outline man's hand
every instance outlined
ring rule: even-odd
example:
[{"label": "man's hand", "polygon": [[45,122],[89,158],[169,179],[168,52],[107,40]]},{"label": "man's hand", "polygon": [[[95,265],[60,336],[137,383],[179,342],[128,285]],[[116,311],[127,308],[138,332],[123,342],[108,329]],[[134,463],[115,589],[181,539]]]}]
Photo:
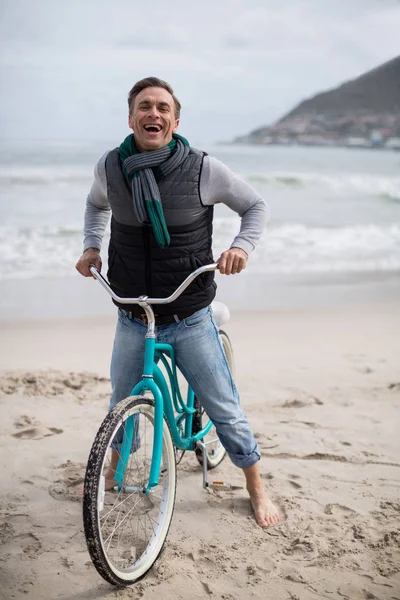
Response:
[{"label": "man's hand", "polygon": [[102,262],[99,249],[93,248],[87,248],[79,259],[76,265],[78,272],[85,277],[92,277],[89,267],[93,264],[100,273],[102,265]]},{"label": "man's hand", "polygon": [[221,274],[225,274],[227,275],[239,273],[244,269],[245,269],[248,258],[248,256],[246,252],[240,248],[231,247],[230,250],[223,252],[217,262],[219,266],[219,270]]}]

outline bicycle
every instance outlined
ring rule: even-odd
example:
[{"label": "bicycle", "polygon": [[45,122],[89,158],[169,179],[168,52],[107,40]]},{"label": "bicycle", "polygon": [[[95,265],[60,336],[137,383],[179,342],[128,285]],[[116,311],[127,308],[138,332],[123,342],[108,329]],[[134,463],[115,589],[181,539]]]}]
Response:
[{"label": "bicycle", "polygon": [[[210,264],[199,268],[189,275],[171,296],[163,299],[144,296],[137,298],[122,298],[116,295],[102,275],[92,266],[90,271],[118,304],[138,304],[143,308],[147,317],[143,376],[127,398],[116,405],[103,420],[92,445],[85,474],[83,497],[83,510],[84,530],[90,557],[99,574],[111,584],[126,585],[137,582],[150,570],[162,551],[169,529],[174,509],[176,486],[176,465],[186,451],[194,451],[198,461],[202,466],[204,488],[231,489],[230,483],[207,481],[207,471],[218,466],[225,457],[226,451],[216,435],[214,426],[202,409],[192,389],[188,386],[186,402],[182,398],[175,360],[174,349],[171,345],[156,343],[153,305],[173,302],[201,274],[218,268],[218,264]],[[229,310],[222,303],[212,303],[213,313],[228,363],[233,372],[233,350],[228,335],[219,327],[229,319]],[[122,427],[122,443],[114,478],[116,484],[111,491],[106,490],[104,473],[110,457],[112,442]]]}]

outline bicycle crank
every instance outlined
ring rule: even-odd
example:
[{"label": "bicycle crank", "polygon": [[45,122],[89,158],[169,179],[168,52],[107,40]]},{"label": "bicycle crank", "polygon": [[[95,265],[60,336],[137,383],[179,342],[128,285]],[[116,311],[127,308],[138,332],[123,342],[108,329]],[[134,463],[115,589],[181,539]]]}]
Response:
[{"label": "bicycle crank", "polygon": [[244,488],[241,486],[234,485],[228,482],[216,481],[208,482],[207,477],[207,449],[205,444],[201,441],[197,441],[196,444],[202,451],[203,457],[203,489],[224,490],[239,490]]}]

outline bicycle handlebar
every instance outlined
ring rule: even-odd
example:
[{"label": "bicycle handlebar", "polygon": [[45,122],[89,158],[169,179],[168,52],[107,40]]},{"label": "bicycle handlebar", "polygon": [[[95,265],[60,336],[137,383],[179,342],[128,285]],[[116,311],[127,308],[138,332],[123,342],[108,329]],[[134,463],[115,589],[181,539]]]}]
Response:
[{"label": "bicycle handlebar", "polygon": [[218,268],[218,263],[213,263],[201,267],[197,269],[189,275],[175,291],[175,292],[166,298],[150,298],[147,296],[141,296],[137,298],[126,298],[118,296],[112,289],[107,281],[96,268],[92,265],[89,267],[92,274],[115,301],[121,304],[139,304],[143,303],[152,304],[167,304],[172,302],[178,298],[182,293],[192,282],[197,276],[205,272],[217,270]]}]

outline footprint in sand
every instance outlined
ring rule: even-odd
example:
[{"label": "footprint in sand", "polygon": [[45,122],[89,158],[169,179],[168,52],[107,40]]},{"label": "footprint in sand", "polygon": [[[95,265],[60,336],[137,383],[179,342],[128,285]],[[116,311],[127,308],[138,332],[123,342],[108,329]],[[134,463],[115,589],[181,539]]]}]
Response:
[{"label": "footprint in sand", "polygon": [[400,383],[396,382],[397,383],[391,383],[387,386],[389,390],[398,391],[400,391]]},{"label": "footprint in sand", "polygon": [[373,369],[367,365],[362,367],[356,368],[355,367],[355,371],[356,371],[361,374],[369,374],[373,373]]},{"label": "footprint in sand", "polygon": [[299,485],[299,483],[289,479],[288,481],[291,486],[296,489],[301,489],[302,487],[300,483]]},{"label": "footprint in sand", "polygon": [[311,542],[307,540],[302,540],[298,538],[292,542],[288,548],[286,548],[285,553],[291,556],[296,560],[303,561],[308,561],[312,560],[317,557],[319,553],[315,545]]},{"label": "footprint in sand", "polygon": [[82,494],[81,489],[83,481],[83,477],[81,480],[76,482],[74,485],[69,486],[64,483],[56,483],[49,487],[48,493],[56,500],[65,501],[82,502]]},{"label": "footprint in sand", "polygon": [[308,395],[300,392],[300,393],[296,395],[300,396],[292,399],[288,399],[282,403],[276,405],[277,407],[282,408],[301,408],[314,405],[314,404],[318,405],[322,405],[325,403],[317,397],[312,395]]},{"label": "footprint in sand", "polygon": [[61,464],[58,468],[61,472],[61,477],[55,481],[55,483],[48,489],[49,493],[54,499],[64,501],[82,501],[82,485],[84,481],[85,467],[84,463],[75,463],[69,460],[65,463]]},{"label": "footprint in sand", "polygon": [[16,433],[12,434],[12,436],[18,439],[23,439],[38,440],[57,434],[63,433],[63,430],[58,428],[52,427],[49,428],[38,425],[39,426],[24,429]]},{"label": "footprint in sand", "polygon": [[352,514],[356,514],[356,511],[344,505],[336,503],[332,503],[334,504],[327,504],[324,509],[324,513],[330,515],[342,515],[346,517],[351,515]]},{"label": "footprint in sand", "polygon": [[43,552],[42,545],[38,537],[32,533],[22,533],[15,535],[10,535],[4,543],[7,551],[11,556],[19,556],[24,559],[30,560],[35,559]]}]

